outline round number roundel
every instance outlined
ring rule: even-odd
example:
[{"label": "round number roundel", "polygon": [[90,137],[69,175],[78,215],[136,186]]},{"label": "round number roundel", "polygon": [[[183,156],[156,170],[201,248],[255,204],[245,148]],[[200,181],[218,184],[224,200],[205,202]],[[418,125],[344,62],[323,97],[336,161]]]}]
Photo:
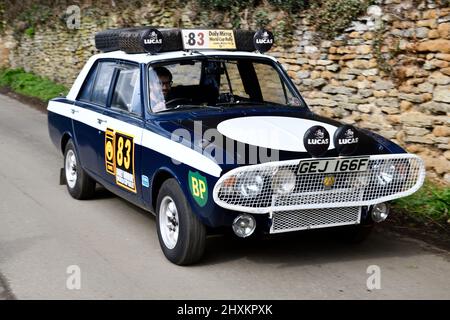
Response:
[{"label": "round number roundel", "polygon": [[356,150],[358,146],[359,140],[359,134],[357,130],[353,126],[349,125],[345,125],[338,128],[335,133],[333,139],[334,144],[336,149],[339,154],[345,156],[353,154]]},{"label": "round number roundel", "polygon": [[318,157],[322,155],[327,151],[330,144],[330,136],[327,130],[323,126],[317,125],[308,129],[305,134],[303,140],[304,145],[306,150],[314,157]]},{"label": "round number roundel", "polygon": [[149,30],[145,32],[144,36],[142,38],[142,46],[145,51],[152,54],[157,53],[162,49],[163,43],[163,36],[161,32],[159,30],[155,29],[149,29]]},{"label": "round number roundel", "polygon": [[274,42],[274,38],[273,33],[269,31],[264,29],[259,29],[255,34],[253,40],[254,45],[256,50],[262,53],[267,52],[273,46]]}]

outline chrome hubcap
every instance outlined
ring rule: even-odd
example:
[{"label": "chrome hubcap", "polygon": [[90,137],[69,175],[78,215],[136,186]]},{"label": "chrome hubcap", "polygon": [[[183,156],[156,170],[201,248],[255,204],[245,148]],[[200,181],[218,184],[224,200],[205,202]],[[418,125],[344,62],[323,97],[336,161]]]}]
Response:
[{"label": "chrome hubcap", "polygon": [[73,150],[69,150],[66,157],[65,164],[65,169],[66,179],[67,183],[70,188],[74,188],[77,180],[77,165],[75,153],[74,154]]},{"label": "chrome hubcap", "polygon": [[170,196],[165,196],[162,201],[159,212],[159,224],[161,236],[165,245],[168,249],[172,249],[176,246],[178,238],[179,232],[179,219],[176,204]]}]

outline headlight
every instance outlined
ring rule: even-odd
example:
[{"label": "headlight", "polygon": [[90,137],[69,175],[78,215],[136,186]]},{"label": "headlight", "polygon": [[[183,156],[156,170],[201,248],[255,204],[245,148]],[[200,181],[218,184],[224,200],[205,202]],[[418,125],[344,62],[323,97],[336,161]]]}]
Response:
[{"label": "headlight", "polygon": [[348,178],[347,181],[351,186],[353,188],[363,188],[367,185],[369,180],[369,176],[366,174],[362,174],[358,175],[351,177]]},{"label": "headlight", "polygon": [[264,184],[264,177],[257,171],[253,172],[242,172],[237,175],[237,179],[236,188],[240,193],[243,197],[247,198],[254,197],[258,196],[261,192],[263,188]]},{"label": "headlight", "polygon": [[373,221],[378,222],[376,223],[386,220],[389,214],[389,205],[388,207],[387,203],[380,203],[375,205],[374,205],[372,209],[372,213],[371,213]]},{"label": "headlight", "polygon": [[272,180],[272,189],[275,193],[282,194],[286,194],[291,192],[294,190],[296,183],[296,176],[294,172],[290,170],[286,169],[280,169],[282,170],[279,170],[273,175]]},{"label": "headlight", "polygon": [[383,186],[385,186],[392,182],[394,178],[396,173],[396,169],[395,165],[389,162],[386,162],[388,163],[374,165],[373,169],[376,173],[376,178],[379,184]]}]

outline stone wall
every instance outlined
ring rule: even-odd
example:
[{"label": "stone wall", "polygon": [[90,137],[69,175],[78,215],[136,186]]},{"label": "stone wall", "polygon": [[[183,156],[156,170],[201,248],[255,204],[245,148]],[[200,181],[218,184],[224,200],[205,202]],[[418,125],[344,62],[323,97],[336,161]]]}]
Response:
[{"label": "stone wall", "polygon": [[[294,40],[288,47],[280,43],[269,53],[280,60],[306,100],[315,112],[373,130],[405,147],[408,151],[421,155],[426,162],[429,176],[450,183],[450,9],[447,1],[431,0],[418,1],[382,0],[369,8],[365,16],[358,18],[343,34],[332,40],[324,40],[315,32],[306,14],[299,14],[295,21]],[[192,0],[180,8],[180,1],[148,2],[137,10],[132,6],[120,11],[113,6],[93,6],[91,1],[81,1],[81,28],[74,30],[69,30],[60,17],[55,17],[55,22],[36,30],[34,37],[24,35],[18,38],[10,28],[0,38],[0,64],[24,68],[70,86],[85,61],[95,52],[93,35],[99,30],[127,25],[153,25],[182,27],[215,26],[230,28],[233,21],[232,15],[215,12],[202,12]],[[241,13],[241,28],[255,28],[254,10],[246,10]],[[284,19],[286,13],[268,9],[269,28],[276,28],[277,24]]]}]

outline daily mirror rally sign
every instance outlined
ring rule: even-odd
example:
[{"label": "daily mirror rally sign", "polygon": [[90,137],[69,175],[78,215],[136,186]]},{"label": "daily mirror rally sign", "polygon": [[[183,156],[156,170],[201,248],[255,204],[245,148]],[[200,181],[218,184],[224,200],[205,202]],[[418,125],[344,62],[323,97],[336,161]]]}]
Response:
[{"label": "daily mirror rally sign", "polygon": [[182,32],[183,45],[185,50],[215,49],[236,49],[236,45],[233,30],[221,30],[187,29],[183,29]]}]

